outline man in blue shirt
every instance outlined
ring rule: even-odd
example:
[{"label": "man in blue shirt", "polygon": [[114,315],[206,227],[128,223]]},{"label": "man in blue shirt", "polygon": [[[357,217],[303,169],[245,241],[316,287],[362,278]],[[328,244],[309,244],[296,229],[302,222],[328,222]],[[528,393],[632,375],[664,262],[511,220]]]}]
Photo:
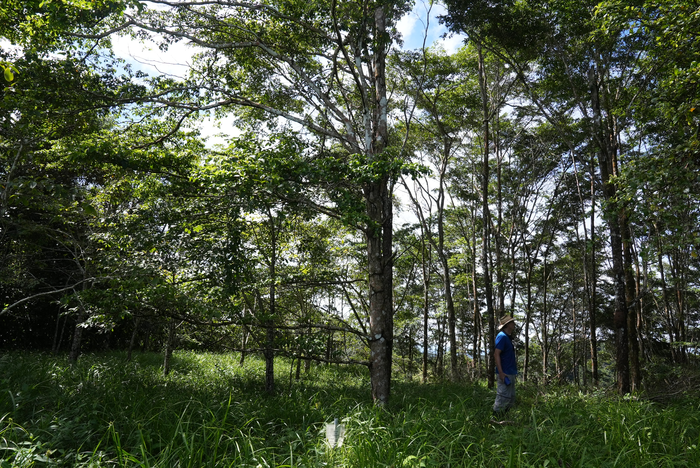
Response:
[{"label": "man in blue shirt", "polygon": [[494,358],[498,375],[497,384],[497,393],[495,402],[493,408],[494,413],[499,414],[504,413],[514,405],[515,401],[515,383],[517,372],[516,358],[511,336],[515,328],[515,321],[512,316],[506,315],[500,319],[499,332],[495,340]]}]

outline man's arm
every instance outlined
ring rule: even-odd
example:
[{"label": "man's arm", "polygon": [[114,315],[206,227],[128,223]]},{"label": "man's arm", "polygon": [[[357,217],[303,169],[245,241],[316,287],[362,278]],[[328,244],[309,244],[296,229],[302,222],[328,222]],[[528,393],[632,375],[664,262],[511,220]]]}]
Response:
[{"label": "man's arm", "polygon": [[498,371],[499,377],[502,382],[505,382],[505,379],[506,375],[503,370],[502,368],[501,359],[501,350],[497,348],[495,348],[494,353],[494,357],[496,366]]}]

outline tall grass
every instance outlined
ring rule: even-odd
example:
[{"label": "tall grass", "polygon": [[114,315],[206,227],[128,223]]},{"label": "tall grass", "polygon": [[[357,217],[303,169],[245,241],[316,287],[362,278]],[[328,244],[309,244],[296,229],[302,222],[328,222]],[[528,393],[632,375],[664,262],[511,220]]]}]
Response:
[{"label": "tall grass", "polygon": [[[237,356],[183,352],[176,353],[171,374],[162,376],[160,354],[141,354],[127,364],[124,354],[116,353],[83,356],[77,365],[71,367],[65,359],[49,355],[13,353],[0,356],[0,467],[62,466],[103,467],[507,467],[697,466],[700,443],[700,398],[686,397],[661,406],[641,399],[623,399],[602,394],[583,394],[571,388],[538,388],[521,384],[518,407],[508,415],[509,425],[492,424],[490,410],[494,394],[482,384],[438,384],[394,383],[391,403],[384,409],[372,406],[365,370],[316,365],[302,380],[289,382],[289,362],[277,362],[278,391],[272,396],[263,393],[264,363],[251,357],[240,367]],[[325,424],[337,418],[347,426],[344,445],[332,449],[325,441]]]}]

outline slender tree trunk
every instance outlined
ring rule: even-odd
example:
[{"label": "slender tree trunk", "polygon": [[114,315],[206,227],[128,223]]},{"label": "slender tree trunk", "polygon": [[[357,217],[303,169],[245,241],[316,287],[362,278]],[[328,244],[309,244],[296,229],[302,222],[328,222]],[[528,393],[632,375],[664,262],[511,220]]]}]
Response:
[{"label": "slender tree trunk", "polygon": [[[473,299],[473,316],[474,332],[473,339],[474,367],[480,370],[482,361],[481,356],[481,345],[482,323],[482,319],[479,306],[477,293],[476,274],[476,270],[474,267],[472,277]],[[475,258],[473,262],[477,262]]]},{"label": "slender tree trunk", "polygon": [[241,350],[240,354],[239,365],[241,366],[244,364],[247,352],[246,350],[247,346],[247,342],[248,336],[247,328],[243,325],[241,328]]},{"label": "slender tree trunk", "polygon": [[61,328],[60,336],[59,336],[56,347],[56,352],[57,354],[60,349],[61,345],[62,342],[63,344],[63,340],[68,322],[68,321],[67,317],[64,317],[63,324]]},{"label": "slender tree trunk", "polygon": [[616,161],[616,137],[611,132],[609,128],[603,124],[599,94],[599,82],[595,68],[591,68],[589,76],[590,82],[595,134],[599,147],[599,163],[604,196],[610,207],[605,215],[609,228],[612,259],[612,270],[615,292],[615,303],[613,321],[615,332],[616,349],[617,385],[619,394],[626,394],[630,392],[629,343],[627,319],[627,311],[625,277],[621,223],[622,208],[615,204],[616,187],[611,178],[617,174]]},{"label": "slender tree trunk", "polygon": [[69,361],[73,364],[77,362],[80,352],[83,330],[84,329],[82,325],[86,318],[86,314],[81,303],[78,308],[78,315],[76,319],[76,322],[72,340],[70,353],[69,357]]},{"label": "slender tree trunk", "polygon": [[577,366],[577,352],[578,348],[577,343],[578,338],[577,331],[577,320],[576,305],[574,293],[575,278],[571,277],[572,292],[571,297],[572,329],[573,333],[572,338],[572,366],[574,378],[576,385],[580,385],[579,374]]},{"label": "slender tree trunk", "polygon": [[[481,348],[482,326],[482,317],[480,312],[477,279],[477,264],[478,260],[477,249],[477,233],[476,229],[471,229],[471,247],[471,279],[472,295],[473,325],[474,329],[473,334],[473,357],[474,367],[480,374],[481,370],[482,354]],[[471,208],[471,224],[475,226],[476,214],[476,208],[472,203]]]},{"label": "slender tree trunk", "polygon": [[127,361],[130,362],[132,358],[132,354],[136,341],[137,335],[138,337],[139,328],[141,321],[141,316],[136,316],[134,320],[134,327],[130,341],[127,356]]},{"label": "slender tree trunk", "polygon": [[450,352],[450,376],[453,381],[459,381],[459,371],[457,357],[456,322],[456,316],[451,287],[451,278],[448,257],[444,245],[444,187],[441,175],[440,190],[440,194],[438,198],[438,252],[443,272],[443,286],[448,323],[448,336]]},{"label": "slender tree trunk", "polygon": [[[647,318],[644,313],[646,307],[643,293],[641,292],[648,290],[648,269],[649,261],[646,257],[642,259],[638,254],[636,257],[637,261],[638,291],[638,295],[640,299],[638,319],[638,328],[640,347],[640,355],[642,359],[648,359],[651,357],[650,352],[650,348],[646,334],[647,326]],[[653,238],[649,234],[648,239]],[[639,259],[643,260],[640,265]]]},{"label": "slender tree trunk", "polygon": [[525,348],[523,378],[525,382],[529,380],[529,372],[530,350],[529,344],[530,336],[530,325],[532,318],[532,281],[533,261],[531,260],[529,250],[527,256],[528,271],[526,277],[527,299],[526,307],[525,328],[524,344]]},{"label": "slender tree trunk", "polygon": [[[80,295],[77,295],[78,309],[78,314],[76,321],[69,359],[72,365],[76,363],[80,354],[80,350],[84,328],[83,324],[88,317],[87,311],[86,311]],[[82,290],[86,290],[86,283],[83,283]],[[83,270],[83,278],[87,277],[85,270]]]},{"label": "slender tree trunk", "polygon": [[483,149],[482,182],[481,186],[483,227],[482,240],[482,266],[485,283],[485,295],[487,311],[487,315],[489,322],[489,346],[488,387],[493,389],[494,381],[495,362],[493,351],[495,344],[495,317],[493,305],[492,280],[489,265],[490,235],[490,216],[488,191],[490,175],[489,166],[489,157],[490,137],[489,120],[490,116],[483,57],[481,44],[477,45],[479,65],[479,80],[482,100],[483,124],[483,136],[484,142]]},{"label": "slender tree trunk", "polygon": [[429,354],[429,317],[430,305],[429,298],[430,276],[430,245],[425,243],[425,236],[422,236],[421,242],[422,244],[422,258],[423,280],[423,345],[422,368],[422,382],[427,383],[428,374]]},{"label": "slender tree trunk", "polygon": [[277,280],[276,275],[277,249],[278,245],[277,240],[277,224],[275,221],[275,217],[268,207],[268,218],[270,233],[270,247],[271,251],[269,269],[269,279],[270,283],[269,290],[268,316],[265,322],[266,334],[264,355],[265,359],[265,391],[269,394],[273,394],[275,390],[274,365],[275,349],[275,323],[277,311],[276,310],[276,284]]},{"label": "slender tree trunk", "polygon": [[687,287],[685,283],[684,272],[687,271],[687,262],[683,261],[685,256],[681,249],[676,247],[672,251],[671,273],[674,286],[675,295],[676,323],[677,327],[676,334],[679,337],[680,343],[678,348],[681,362],[687,362],[687,352],[685,343],[688,341],[687,339],[685,323],[685,296],[684,291]]},{"label": "slender tree trunk", "polygon": [[326,351],[326,360],[330,363],[331,358],[333,353],[333,331],[330,331],[327,338]]},{"label": "slender tree trunk", "polygon": [[548,303],[547,299],[548,295],[548,282],[547,259],[547,254],[545,254],[543,268],[543,297],[542,322],[541,326],[542,330],[542,378],[545,385],[548,381],[549,353],[550,339],[548,335]]},{"label": "slender tree trunk", "polygon": [[589,313],[590,335],[591,368],[593,385],[598,386],[599,380],[597,346],[597,324],[596,320],[597,300],[597,277],[596,244],[595,215],[596,199],[594,165],[593,159],[591,162],[591,189],[591,207],[590,226],[591,238],[590,261],[589,272],[590,270],[590,300]]},{"label": "slender tree trunk", "polygon": [[635,326],[637,337],[639,361],[643,360],[646,354],[645,325],[643,318],[645,307],[644,292],[642,269],[637,249],[634,249],[633,255],[634,271],[635,294],[637,298],[636,311],[636,317],[637,317]]},{"label": "slender tree trunk", "polygon": [[444,288],[446,305],[446,309],[448,317],[448,335],[450,350],[450,365],[451,379],[454,381],[458,381],[460,377],[459,372],[457,348],[456,329],[456,315],[451,288],[451,276],[449,270],[448,262],[445,255],[443,260],[444,282]]},{"label": "slender tree trunk", "polygon": [[498,302],[496,310],[498,317],[505,315],[505,289],[503,253],[503,207],[502,184],[502,173],[500,148],[499,143],[500,143],[498,112],[495,116],[495,128],[493,141],[496,164],[496,179],[497,201],[496,234],[492,237],[494,238],[496,262],[495,268],[497,296]]},{"label": "slender tree trunk", "polygon": [[169,374],[171,366],[171,361],[173,352],[175,333],[176,325],[174,319],[168,319],[168,332],[167,334],[165,351],[163,367],[163,375],[166,376]]},{"label": "slender tree trunk", "polygon": [[513,239],[513,242],[511,242],[510,251],[510,260],[512,273],[511,274],[511,289],[510,308],[510,315],[515,316],[515,308],[517,296],[518,288],[518,271],[516,259],[517,245],[517,240]]},{"label": "slender tree trunk", "polygon": [[666,321],[671,355],[673,362],[679,362],[679,361],[676,351],[675,344],[678,340],[676,340],[674,319],[671,310],[668,290],[665,273],[665,269],[663,259],[663,254],[662,245],[660,237],[660,233],[657,226],[657,256],[658,266],[662,290],[662,297],[664,314],[663,315]]},{"label": "slender tree trunk", "polygon": [[52,352],[53,354],[57,354],[59,349],[60,343],[58,339],[59,337],[59,332],[61,320],[61,314],[60,307],[56,315],[56,322],[54,332],[54,336],[52,346]]},{"label": "slender tree trunk", "polygon": [[631,305],[628,308],[627,322],[629,342],[630,376],[630,390],[635,391],[640,388],[641,380],[641,372],[639,360],[639,353],[636,324],[637,320],[637,301],[634,287],[636,283],[633,272],[632,252],[631,245],[632,240],[630,228],[626,214],[621,217],[621,223],[624,234],[623,241],[623,251],[625,266],[625,283],[626,293],[625,295],[626,303]]}]

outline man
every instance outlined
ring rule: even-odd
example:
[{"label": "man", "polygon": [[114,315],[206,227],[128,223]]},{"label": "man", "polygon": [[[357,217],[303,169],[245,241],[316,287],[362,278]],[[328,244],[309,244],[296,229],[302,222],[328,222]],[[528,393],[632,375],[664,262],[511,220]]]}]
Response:
[{"label": "man", "polygon": [[515,321],[513,317],[506,315],[500,319],[499,332],[495,340],[494,358],[498,374],[496,399],[493,408],[495,414],[500,415],[509,410],[515,404],[515,382],[517,373],[516,358],[511,336],[515,328]]}]

